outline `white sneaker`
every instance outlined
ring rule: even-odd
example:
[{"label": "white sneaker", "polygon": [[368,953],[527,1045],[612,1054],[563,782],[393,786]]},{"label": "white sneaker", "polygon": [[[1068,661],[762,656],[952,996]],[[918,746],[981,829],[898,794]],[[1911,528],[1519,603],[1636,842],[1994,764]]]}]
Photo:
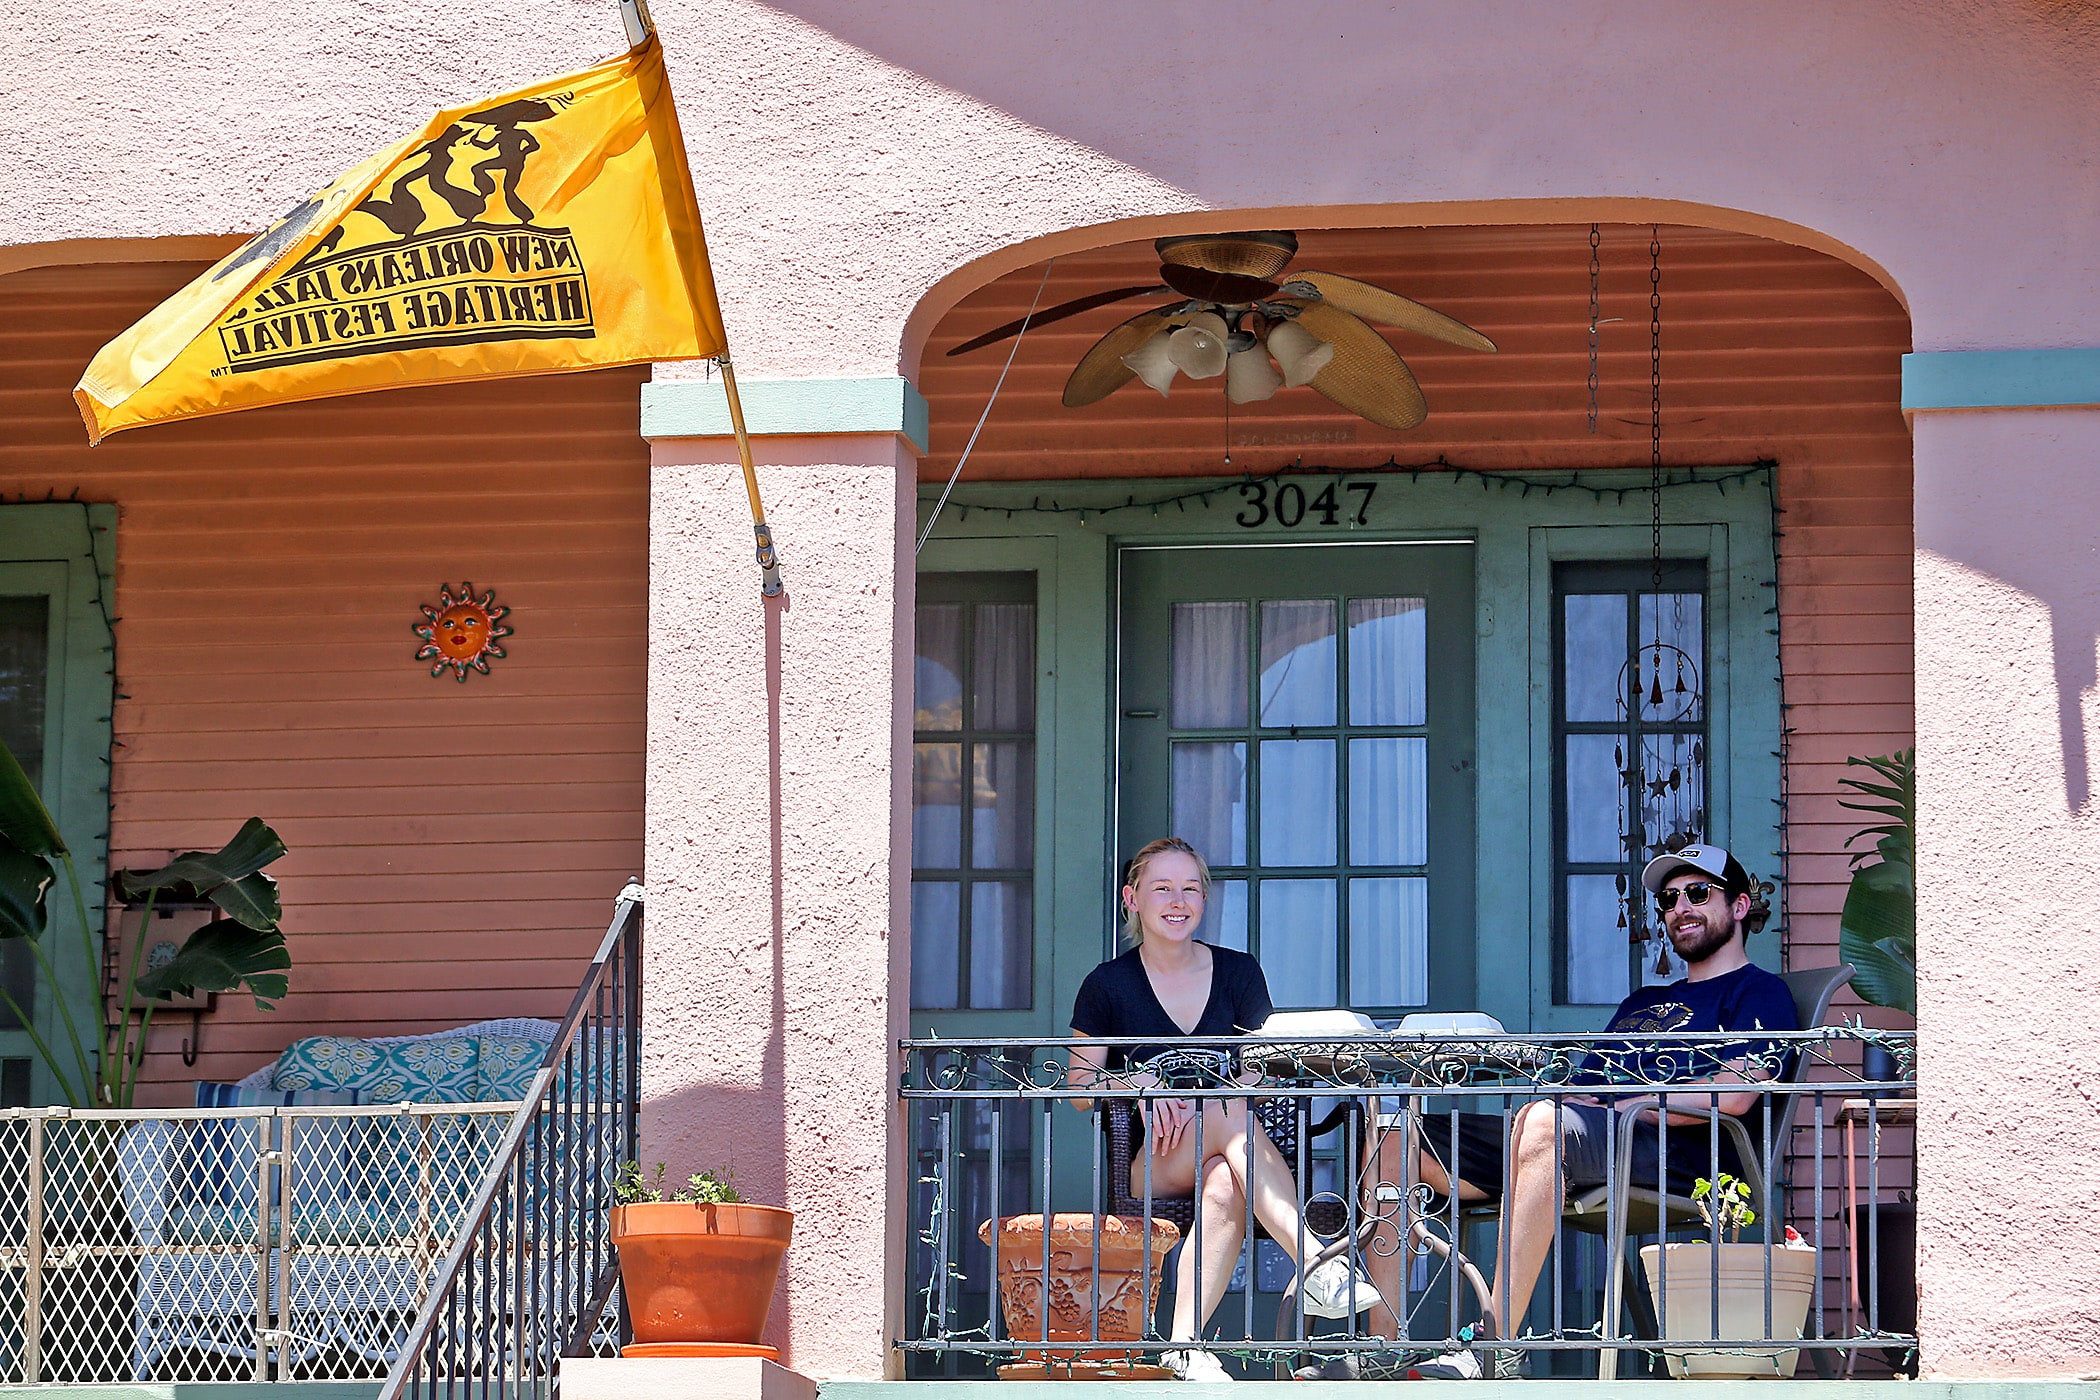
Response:
[{"label": "white sneaker", "polygon": [[[1411,1379],[1436,1380],[1509,1380],[1522,1378],[1523,1353],[1515,1349],[1499,1349],[1484,1345],[1464,1347],[1414,1364],[1409,1370]],[[1470,1341],[1471,1328],[1461,1331],[1461,1337]]]},{"label": "white sneaker", "polygon": [[1192,1349],[1164,1353],[1161,1362],[1171,1369],[1179,1380],[1209,1383],[1232,1382],[1234,1378],[1211,1352]]},{"label": "white sneaker", "polygon": [[1337,1256],[1319,1265],[1301,1279],[1300,1288],[1307,1315],[1330,1319],[1342,1319],[1383,1304],[1382,1296],[1371,1282],[1361,1274],[1352,1272],[1345,1257]]}]

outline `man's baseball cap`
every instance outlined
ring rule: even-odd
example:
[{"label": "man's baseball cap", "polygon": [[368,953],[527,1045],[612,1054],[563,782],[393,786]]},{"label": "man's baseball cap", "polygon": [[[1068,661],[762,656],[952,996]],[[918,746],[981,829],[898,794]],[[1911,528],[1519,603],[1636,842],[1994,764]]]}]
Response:
[{"label": "man's baseball cap", "polygon": [[1652,859],[1643,870],[1642,883],[1651,895],[1658,893],[1667,880],[1682,870],[1692,869],[1718,879],[1730,893],[1738,894],[1750,892],[1751,882],[1747,870],[1726,850],[1717,846],[1694,844]]}]

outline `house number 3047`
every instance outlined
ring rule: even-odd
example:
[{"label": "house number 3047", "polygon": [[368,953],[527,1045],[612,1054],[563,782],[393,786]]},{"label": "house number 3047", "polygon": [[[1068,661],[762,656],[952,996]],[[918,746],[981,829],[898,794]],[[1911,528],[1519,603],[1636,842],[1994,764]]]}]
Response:
[{"label": "house number 3047", "polygon": [[[1329,528],[1347,521],[1359,527],[1368,523],[1367,513],[1378,483],[1367,481],[1345,481],[1327,480],[1316,494],[1308,494],[1308,488],[1294,481],[1275,482],[1258,480],[1240,484],[1238,490],[1245,506],[1234,518],[1241,528],[1255,529],[1273,523],[1292,530],[1310,522]],[[1353,503],[1343,496],[1354,496]]]}]

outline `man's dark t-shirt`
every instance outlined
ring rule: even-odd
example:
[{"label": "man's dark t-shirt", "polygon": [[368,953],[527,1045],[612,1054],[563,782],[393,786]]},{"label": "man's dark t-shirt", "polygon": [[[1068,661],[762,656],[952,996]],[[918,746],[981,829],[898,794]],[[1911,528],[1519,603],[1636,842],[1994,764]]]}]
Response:
[{"label": "man's dark t-shirt", "polygon": [[1107,1069],[1120,1072],[1127,1064],[1148,1065],[1185,1036],[1228,1036],[1257,1030],[1274,1009],[1259,961],[1247,954],[1208,944],[1212,959],[1211,990],[1202,1014],[1193,1030],[1184,1031],[1166,1012],[1152,988],[1137,948],[1099,965],[1084,980],[1075,999],[1070,1028],[1087,1036],[1158,1036],[1158,1041],[1128,1048],[1107,1047]]},{"label": "man's dark t-shirt", "polygon": [[[1605,1031],[1638,1034],[1800,1029],[1792,996],[1783,980],[1753,963],[1701,982],[1686,980],[1638,989],[1621,1004]],[[1576,1085],[1620,1084],[1709,1078],[1728,1062],[1770,1053],[1773,1043],[1749,1039],[1656,1051],[1600,1043],[1585,1059],[1570,1082]]]}]

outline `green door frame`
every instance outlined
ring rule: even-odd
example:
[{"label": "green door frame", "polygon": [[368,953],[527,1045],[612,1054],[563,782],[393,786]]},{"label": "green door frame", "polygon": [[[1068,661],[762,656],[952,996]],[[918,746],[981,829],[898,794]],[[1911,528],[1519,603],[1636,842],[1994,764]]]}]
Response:
[{"label": "green door frame", "polygon": [[[51,600],[42,794],[74,856],[92,919],[101,918],[110,828],[110,774],[114,681],[111,618],[117,513],[113,505],[54,502],[0,507],[0,593],[47,596]],[[88,965],[71,899],[56,890],[48,900],[50,922],[43,943],[62,984],[61,992],[84,1036],[96,1036],[102,1022],[99,965]],[[31,1103],[58,1103],[57,1085],[21,1031],[0,1031],[0,1056],[31,1059]],[[33,1013],[38,1032],[55,1053],[66,1056],[64,1024],[51,997],[40,995]],[[92,930],[99,950],[102,928]]]},{"label": "green door frame", "polygon": [[[1314,543],[1467,539],[1475,543],[1475,649],[1477,790],[1476,956],[1481,967],[1528,967],[1529,977],[1481,981],[1478,1006],[1515,1030],[1594,1030],[1598,1009],[1552,1004],[1551,569],[1556,559],[1648,557],[1650,542],[1645,472],[1585,471],[1579,486],[1390,471],[1336,474],[1339,490],[1319,507],[1325,476],[1248,484],[1236,479],[1083,481],[972,486],[966,503],[951,501],[918,561],[921,570],[1036,569],[1039,618],[1037,1005],[1028,1012],[913,1014],[911,1026],[947,1034],[1062,1035],[1079,982],[1113,944],[1113,792],[1116,549],[1126,545]],[[1704,489],[1673,486],[1662,497],[1666,555],[1709,560],[1711,748],[1729,761],[1711,765],[1710,834],[1762,874],[1780,875],[1780,697],[1772,504],[1766,486],[1723,467],[1692,475]],[[1752,956],[1776,968],[1780,938],[1757,939]],[[1278,510],[1285,485],[1297,488],[1292,509]]]}]

